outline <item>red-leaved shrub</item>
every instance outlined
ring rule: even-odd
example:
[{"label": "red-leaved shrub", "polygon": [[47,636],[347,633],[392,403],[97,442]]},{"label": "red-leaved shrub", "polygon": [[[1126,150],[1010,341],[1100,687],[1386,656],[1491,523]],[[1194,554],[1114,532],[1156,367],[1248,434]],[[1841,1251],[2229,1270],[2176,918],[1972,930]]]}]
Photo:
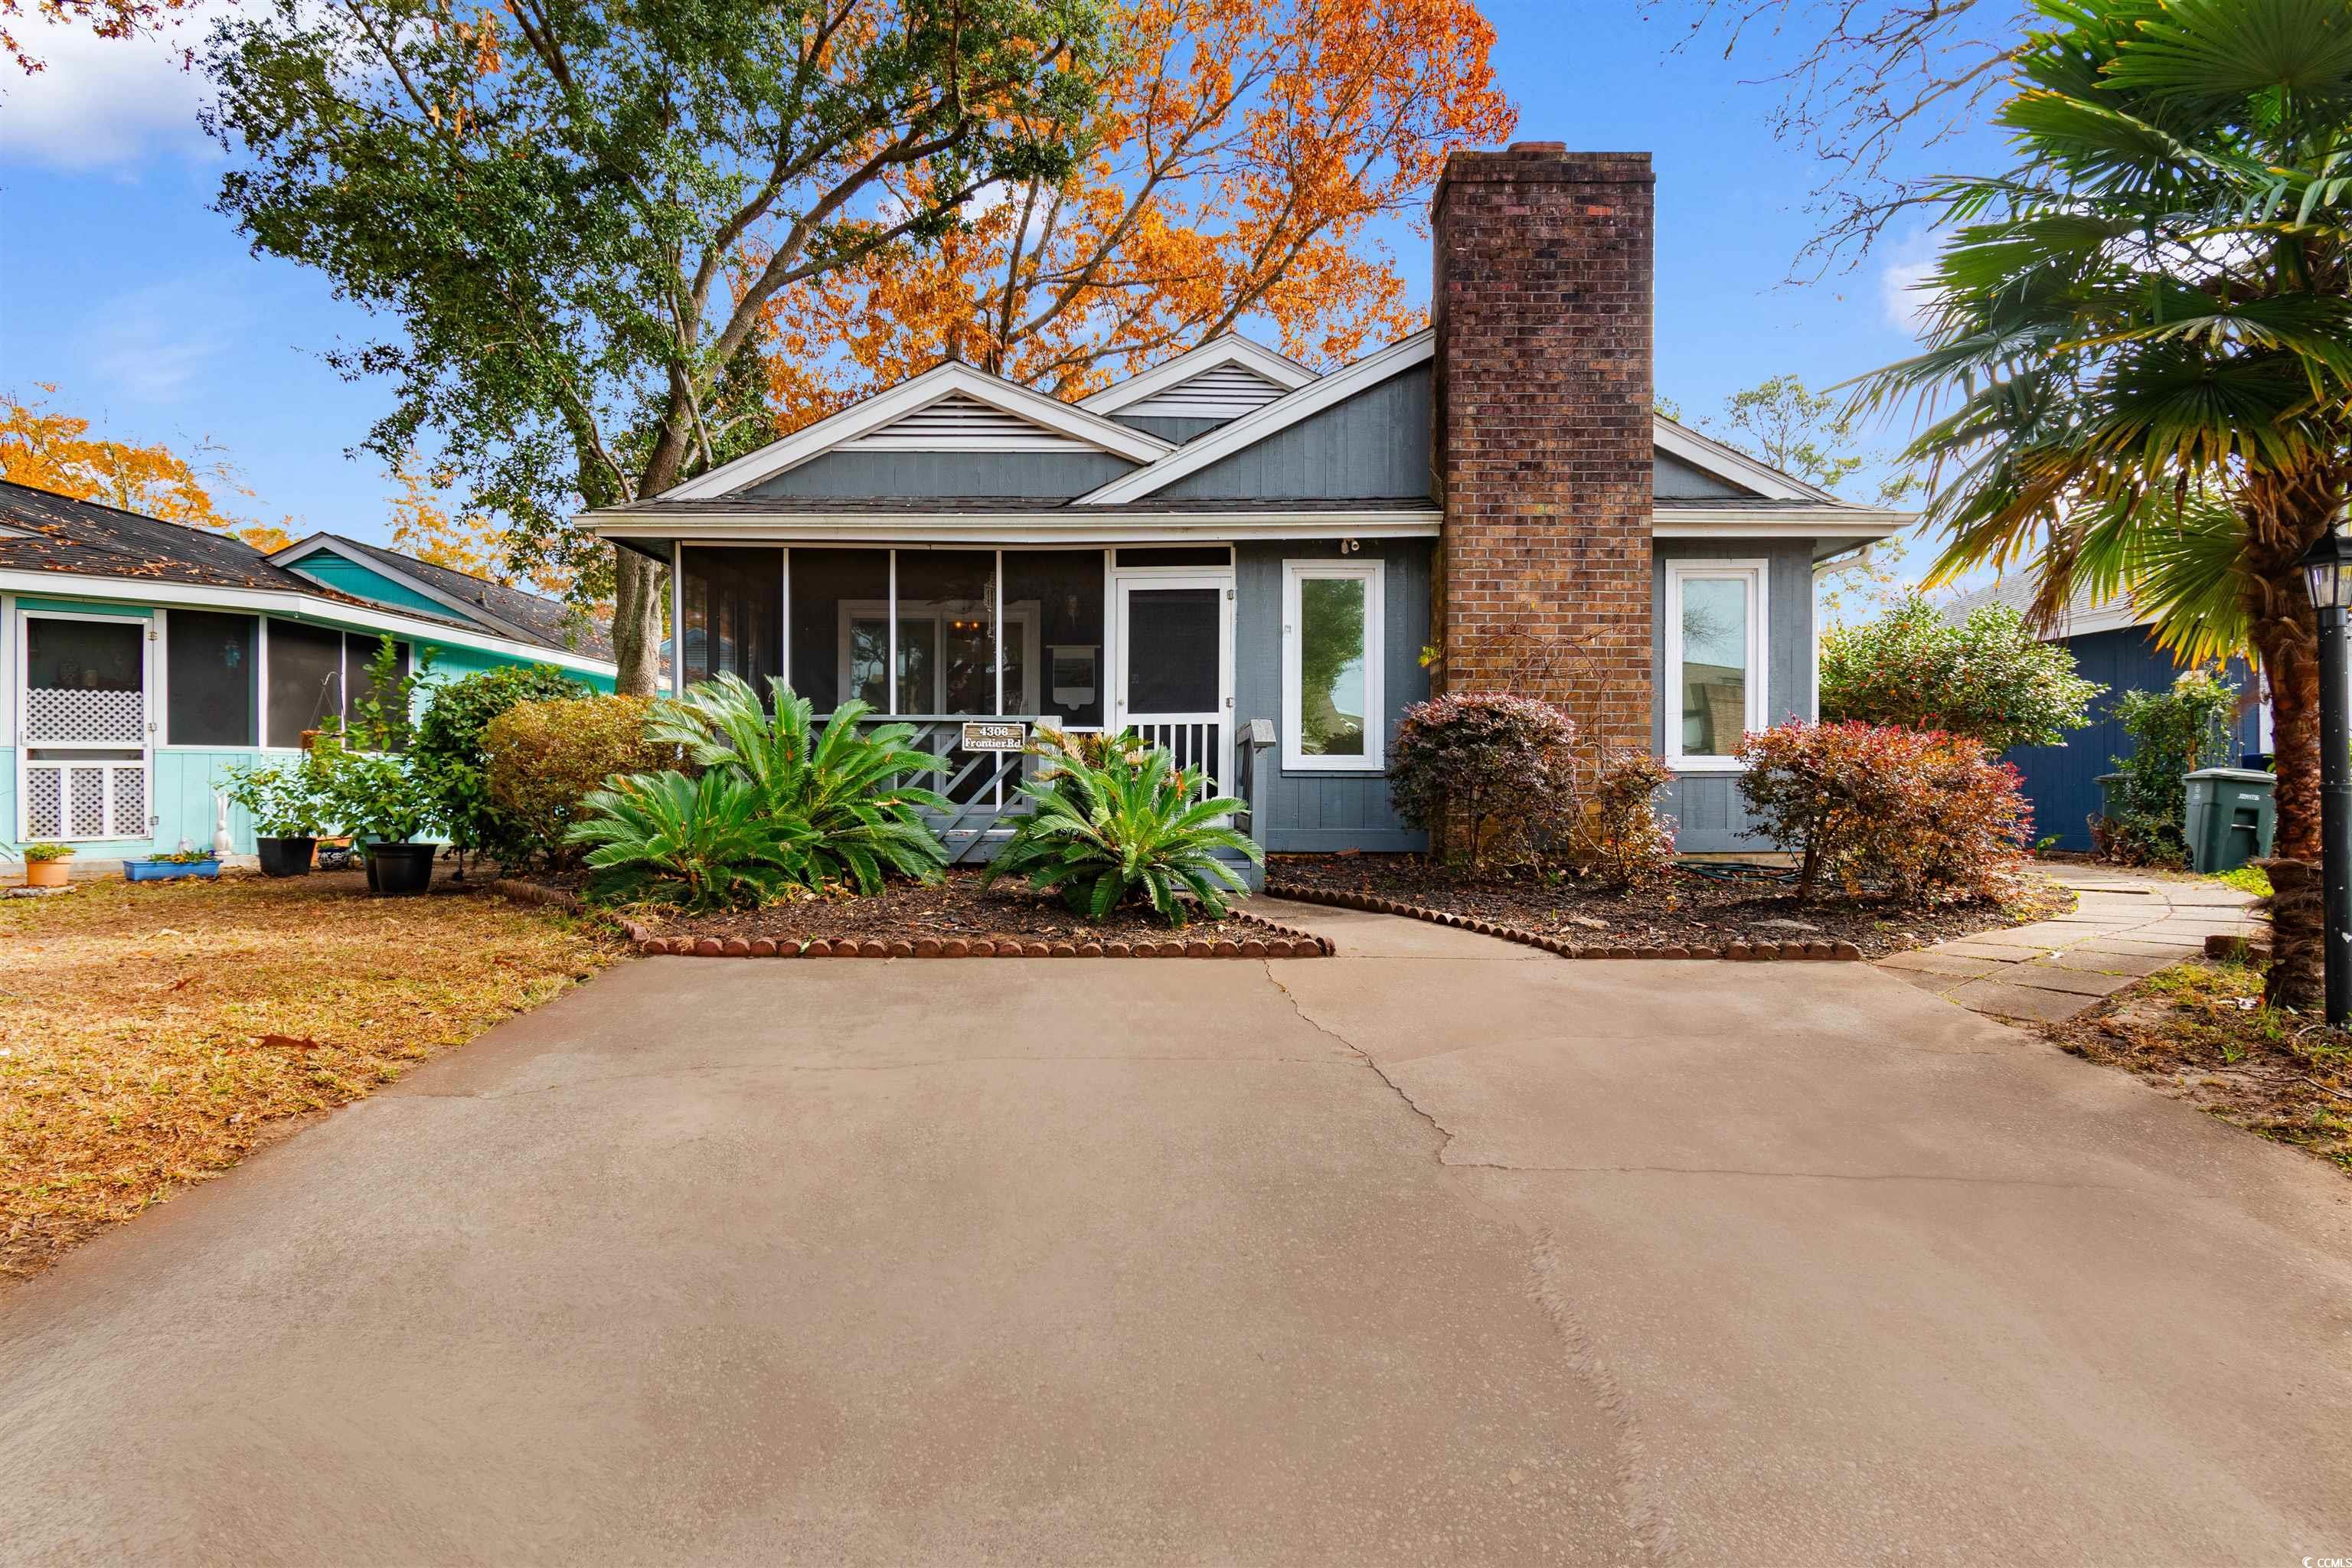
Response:
[{"label": "red-leaved shrub", "polygon": [[1746,767],[1739,787],[1751,813],[1775,840],[1801,855],[1799,898],[1811,898],[1824,877],[1853,892],[1877,887],[1902,902],[1933,902],[1995,894],[2001,873],[2030,843],[2031,814],[2016,768],[1991,761],[1980,742],[1950,734],[1861,723],[1815,724],[1793,721],[1748,735],[1740,757]]},{"label": "red-leaved shrub", "polygon": [[1433,853],[1443,858],[1449,834],[1466,847],[1473,868],[1489,850],[1509,860],[1531,857],[1559,826],[1574,799],[1570,758],[1576,726],[1559,708],[1530,698],[1503,693],[1444,695],[1405,709],[1391,748],[1389,772],[1393,803],[1405,822],[1428,833]]},{"label": "red-leaved shrub", "polygon": [[1641,752],[1620,752],[1603,756],[1594,766],[1592,781],[1578,813],[1572,849],[1580,869],[1612,887],[1631,887],[1654,881],[1672,870],[1675,863],[1675,820],[1655,811],[1654,794],[1674,777],[1664,760]]}]

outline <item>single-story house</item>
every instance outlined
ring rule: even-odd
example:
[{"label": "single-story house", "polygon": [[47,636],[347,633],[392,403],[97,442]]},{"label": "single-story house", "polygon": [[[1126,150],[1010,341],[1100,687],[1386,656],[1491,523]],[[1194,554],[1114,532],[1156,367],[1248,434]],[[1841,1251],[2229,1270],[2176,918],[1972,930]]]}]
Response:
[{"label": "single-story house", "polygon": [[1420,848],[1391,805],[1384,752],[1402,709],[1435,690],[1508,688],[1567,703],[1595,740],[1665,755],[1685,851],[1762,850],[1737,803],[1734,755],[1742,731],[1817,711],[1813,574],[1817,563],[1897,531],[1909,515],[1849,504],[1653,412],[1653,176],[1647,154],[1570,153],[1554,142],[1450,158],[1433,202],[1433,324],[1327,374],[1229,335],[1070,403],[954,363],[913,378],[662,494],[585,514],[583,527],[672,566],[677,679],[782,677],[822,713],[852,698],[919,721],[954,766],[960,830],[981,836],[1003,795],[994,763],[964,747],[966,722],[1048,721],[1075,731],[1135,727],[1250,803],[1248,827],[1270,851]]},{"label": "single-story house", "polygon": [[[430,653],[429,679],[449,679],[503,665],[551,664],[596,689],[611,690],[615,668],[604,634],[560,603],[327,533],[269,555],[228,537],[14,483],[0,482],[0,845],[51,840],[75,844],[84,863],[213,843],[223,772],[229,764],[295,751],[301,736],[366,694],[366,668],[388,633],[412,669]],[[252,828],[241,811],[229,822],[236,853],[252,852]]]},{"label": "single-story house", "polygon": [[[2150,616],[2135,607],[2126,595],[2101,605],[2080,594],[2063,616],[2039,632],[2042,640],[2063,646],[2074,658],[2077,673],[2109,689],[2091,704],[2092,721],[2054,745],[2013,747],[2003,758],[2021,771],[2024,792],[2033,805],[2034,834],[2061,849],[2087,852],[2094,847],[2087,823],[2103,806],[2098,777],[2115,771],[2116,759],[2129,755],[2134,746],[2114,712],[2116,700],[2127,691],[2166,689],[2185,668],[2157,644]],[[2240,755],[2231,761],[2264,766],[2270,746],[2268,704],[2261,700],[2259,683],[2242,661],[2232,660],[2225,672],[2245,697],[2233,738]],[[2004,578],[1956,597],[1944,607],[1947,618],[1958,624],[1981,605],[2002,603],[2024,614],[2035,595],[2030,580]]]}]

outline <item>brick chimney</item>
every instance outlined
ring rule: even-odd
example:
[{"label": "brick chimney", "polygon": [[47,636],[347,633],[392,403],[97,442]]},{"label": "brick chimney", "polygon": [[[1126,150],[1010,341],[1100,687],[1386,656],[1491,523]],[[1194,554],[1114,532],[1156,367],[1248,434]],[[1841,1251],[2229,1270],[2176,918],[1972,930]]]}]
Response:
[{"label": "brick chimney", "polygon": [[1646,750],[1652,746],[1653,176],[1648,153],[1569,153],[1558,142],[1524,142],[1502,152],[1455,153],[1446,163],[1434,200],[1435,468],[1445,517],[1432,616],[1444,658],[1441,684],[1457,692],[1505,686],[1566,705],[1589,735]]}]

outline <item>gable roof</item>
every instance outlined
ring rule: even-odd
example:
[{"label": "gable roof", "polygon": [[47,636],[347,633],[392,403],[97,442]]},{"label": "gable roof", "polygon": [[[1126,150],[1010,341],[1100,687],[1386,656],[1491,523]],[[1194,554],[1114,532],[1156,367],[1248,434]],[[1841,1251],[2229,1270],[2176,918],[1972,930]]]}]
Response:
[{"label": "gable roof", "polygon": [[1279,398],[1200,437],[1159,460],[1097,488],[1071,503],[1077,507],[1131,502],[1159,491],[1171,483],[1245,448],[1276,432],[1433,357],[1434,333],[1424,328],[1330,374],[1308,381]]},{"label": "gable roof", "polygon": [[0,479],[0,524],[10,531],[0,539],[0,568],[222,587],[320,594],[331,598],[348,599],[279,567],[262,552],[231,536]]},{"label": "gable roof", "polygon": [[[2095,601],[2087,584],[2077,584],[2067,605],[2053,622],[2033,626],[2040,641],[2060,641],[2074,637],[2153,625],[2156,616],[2137,607],[2128,589],[2103,601]],[[1940,613],[1948,621],[1958,625],[1977,608],[1996,605],[2009,606],[2032,620],[2032,607],[2037,586],[2028,575],[2012,579],[2003,575],[1978,588],[1957,595],[1942,605]]]},{"label": "gable roof", "polygon": [[554,649],[610,660],[614,657],[607,626],[561,600],[503,584],[397,552],[331,532],[320,532],[272,554],[271,563],[299,572],[301,562],[323,552],[341,554],[391,576],[465,619],[498,632]]},{"label": "gable roof", "polygon": [[1849,505],[1834,495],[1778,469],[1727,444],[1706,436],[1663,415],[1654,415],[1654,442],[1656,448],[1764,499]]},{"label": "gable roof", "polygon": [[[748,489],[827,451],[880,437],[897,449],[1007,450],[1004,441],[1061,438],[1052,444],[1090,447],[1145,465],[1174,449],[1170,443],[1108,417],[958,363],[950,363],[881,392],[805,428],[665,491],[658,500],[704,500]],[[1017,429],[988,428],[971,424],[974,405],[983,418],[990,413],[1009,416]]]},{"label": "gable roof", "polygon": [[1230,331],[1210,340],[1159,365],[1081,399],[1078,405],[1097,413],[1227,418],[1242,416],[1318,377],[1299,363]]}]

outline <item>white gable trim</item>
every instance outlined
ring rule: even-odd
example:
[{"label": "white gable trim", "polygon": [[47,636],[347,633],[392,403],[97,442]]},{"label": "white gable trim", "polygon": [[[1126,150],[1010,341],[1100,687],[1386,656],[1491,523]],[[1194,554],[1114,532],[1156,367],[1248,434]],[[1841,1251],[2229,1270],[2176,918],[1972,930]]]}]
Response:
[{"label": "white gable trim", "polygon": [[[878,432],[898,420],[957,395],[1021,419],[1042,434],[1055,435],[1139,464],[1148,464],[1175,449],[1169,443],[1067,403],[952,362],[876,395],[798,432],[664,492],[660,500],[709,500],[730,494],[769,479],[818,456]],[[993,450],[1015,449],[999,445],[934,449]]]},{"label": "white gable trim", "polygon": [[1080,400],[1079,406],[1105,416],[1171,390],[1195,377],[1230,366],[1243,370],[1289,392],[1316,379],[1315,374],[1287,357],[1234,333],[1227,333],[1210,340],[1169,361]]},{"label": "white gable trim", "polygon": [[1072,507],[1132,502],[1153,494],[1175,480],[1205,468],[1356,394],[1432,359],[1434,341],[1432,331],[1425,328],[1331,374],[1307,383],[1254,413],[1212,431],[1155,463],[1111,481],[1071,502]]},{"label": "white gable trim", "polygon": [[1725,482],[1768,499],[1836,502],[1838,497],[1797,479],[1722,443],[1711,439],[1662,415],[1654,416],[1654,444],[1660,450]]}]

